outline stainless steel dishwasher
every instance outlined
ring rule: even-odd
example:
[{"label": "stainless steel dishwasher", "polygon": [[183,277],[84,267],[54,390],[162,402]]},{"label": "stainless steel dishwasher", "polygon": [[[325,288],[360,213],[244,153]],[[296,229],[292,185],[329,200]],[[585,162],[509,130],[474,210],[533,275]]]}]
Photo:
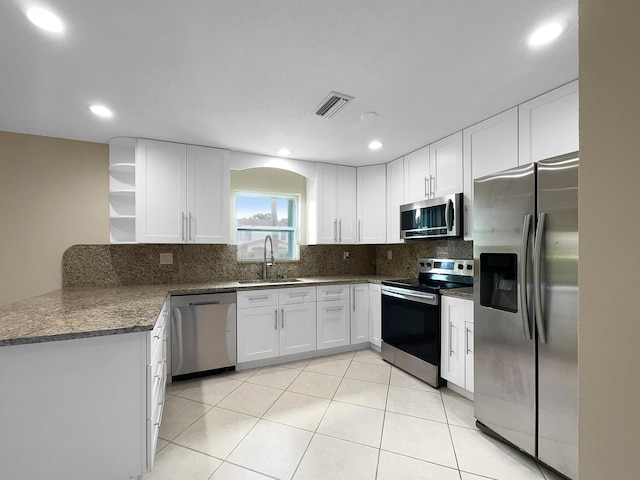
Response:
[{"label": "stainless steel dishwasher", "polygon": [[216,371],[226,370],[236,366],[236,292],[227,292],[225,293],[171,296],[172,317],[171,322],[171,374],[174,379],[186,378]]}]

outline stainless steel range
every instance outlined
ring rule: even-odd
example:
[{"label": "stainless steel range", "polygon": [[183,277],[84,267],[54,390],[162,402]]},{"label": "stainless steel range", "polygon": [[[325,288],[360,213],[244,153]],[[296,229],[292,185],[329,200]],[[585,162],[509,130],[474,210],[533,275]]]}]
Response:
[{"label": "stainless steel range", "polygon": [[419,378],[436,388],[441,385],[440,372],[440,294],[443,289],[458,288],[473,285],[473,260],[440,259],[418,258],[417,265],[419,274],[417,279],[382,282],[382,338],[381,351],[383,359]]}]

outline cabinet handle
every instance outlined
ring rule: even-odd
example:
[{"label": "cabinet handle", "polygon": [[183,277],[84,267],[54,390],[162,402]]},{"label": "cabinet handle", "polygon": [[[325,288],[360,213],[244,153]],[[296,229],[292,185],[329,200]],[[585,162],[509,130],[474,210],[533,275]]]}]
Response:
[{"label": "cabinet handle", "polygon": [[185,228],[186,222],[186,216],[184,212],[182,212],[181,227],[181,236],[182,240],[186,242]]},{"label": "cabinet handle", "polygon": [[339,226],[339,235],[338,240],[340,244],[342,239],[341,232],[341,219],[340,219],[338,224]]},{"label": "cabinet handle", "polygon": [[362,221],[360,219],[358,222],[358,242],[359,244],[362,240],[362,230],[361,225]]},{"label": "cabinet handle", "polygon": [[453,333],[453,324],[450,320],[449,323],[449,334],[448,338],[449,344],[449,354],[450,358],[454,354],[452,337]]},{"label": "cabinet handle", "polygon": [[281,328],[283,329],[285,328],[284,317],[284,308],[282,308],[281,311]]},{"label": "cabinet handle", "polygon": [[338,243],[338,239],[337,224],[337,219],[335,219],[334,222],[334,243]]},{"label": "cabinet handle", "polygon": [[465,204],[464,207],[464,219],[463,223],[465,228],[465,231],[464,236],[467,237],[469,236],[469,231],[468,226],[469,228],[468,211],[468,205]]},{"label": "cabinet handle", "polygon": [[343,307],[334,307],[332,308],[327,308],[326,307],[325,312],[342,311],[343,311]]},{"label": "cabinet handle", "polygon": [[469,334],[471,331],[467,326],[466,328],[465,340],[466,346],[466,353],[467,355],[472,352],[471,351],[469,348]]},{"label": "cabinet handle", "polygon": [[429,178],[429,186],[430,196],[435,197],[435,176],[431,175]]},{"label": "cabinet handle", "polygon": [[352,303],[352,309],[355,313],[356,310],[355,297],[355,287],[352,287],[351,291]]},{"label": "cabinet handle", "polygon": [[188,241],[193,241],[192,228],[193,219],[192,214],[193,213],[189,212],[188,219]]},{"label": "cabinet handle", "polygon": [[269,298],[269,296],[268,296],[264,295],[266,296],[262,296],[250,297],[248,299],[249,301],[260,300],[264,300]]},{"label": "cabinet handle", "polygon": [[275,309],[274,312],[274,329],[277,330],[278,326],[277,309]]},{"label": "cabinet handle", "polygon": [[425,175],[424,180],[424,195],[425,197],[429,197],[428,187],[427,182],[427,178]]}]

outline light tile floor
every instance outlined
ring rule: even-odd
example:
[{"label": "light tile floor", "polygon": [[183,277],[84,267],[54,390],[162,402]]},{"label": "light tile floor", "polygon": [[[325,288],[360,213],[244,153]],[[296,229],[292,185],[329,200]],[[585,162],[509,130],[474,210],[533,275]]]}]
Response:
[{"label": "light tile floor", "polygon": [[264,479],[325,480],[558,480],[555,476],[512,448],[481,433],[475,426],[472,402],[445,388],[437,390],[381,360],[380,355],[372,350],[363,350],[277,366],[237,372],[167,385],[167,396],[154,469],[144,480],[260,480]]}]

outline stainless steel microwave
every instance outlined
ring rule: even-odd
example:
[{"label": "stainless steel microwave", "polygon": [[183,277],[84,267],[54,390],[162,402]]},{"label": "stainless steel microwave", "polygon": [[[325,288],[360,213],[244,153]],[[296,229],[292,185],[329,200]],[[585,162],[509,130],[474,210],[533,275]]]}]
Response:
[{"label": "stainless steel microwave", "polygon": [[462,232],[462,193],[426,200],[400,206],[400,228],[401,238],[405,240],[415,240],[440,237],[460,237]]}]

